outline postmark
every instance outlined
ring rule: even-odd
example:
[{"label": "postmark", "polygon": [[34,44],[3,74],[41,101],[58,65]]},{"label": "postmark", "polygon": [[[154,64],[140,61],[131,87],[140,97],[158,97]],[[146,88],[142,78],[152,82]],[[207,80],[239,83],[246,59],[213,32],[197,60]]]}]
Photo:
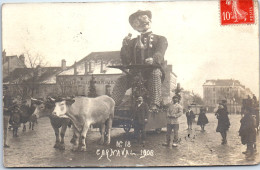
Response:
[{"label": "postmark", "polygon": [[241,24],[254,24],[255,22],[254,5],[254,1],[252,0],[220,0],[220,9],[221,21],[221,25]]}]

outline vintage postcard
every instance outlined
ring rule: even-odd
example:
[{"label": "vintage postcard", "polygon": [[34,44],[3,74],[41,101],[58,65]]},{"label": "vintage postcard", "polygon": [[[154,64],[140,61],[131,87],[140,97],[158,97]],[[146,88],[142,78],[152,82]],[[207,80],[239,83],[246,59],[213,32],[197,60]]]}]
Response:
[{"label": "vintage postcard", "polygon": [[260,163],[259,122],[259,10],[258,1],[252,0],[177,1],[168,2],[112,2],[58,3],[6,3],[2,5],[2,82],[3,98],[2,102],[3,138],[3,166],[8,167],[150,167],[256,165]]}]

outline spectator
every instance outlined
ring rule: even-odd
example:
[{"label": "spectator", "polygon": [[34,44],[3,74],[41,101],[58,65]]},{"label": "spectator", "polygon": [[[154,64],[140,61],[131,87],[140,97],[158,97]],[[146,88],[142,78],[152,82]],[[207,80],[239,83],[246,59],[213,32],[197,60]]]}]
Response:
[{"label": "spectator", "polygon": [[218,124],[217,127],[216,132],[220,132],[222,137],[222,143],[221,143],[222,145],[227,144],[227,130],[228,130],[230,126],[230,122],[229,120],[227,108],[225,104],[225,103],[221,102],[223,103],[220,103],[217,111],[216,114],[215,114],[218,120]]},{"label": "spectator", "polygon": [[241,142],[243,145],[247,145],[247,148],[245,152],[242,152],[243,154],[252,155],[254,151],[256,151],[253,146],[255,145],[256,148],[256,120],[255,118],[249,110],[245,110],[244,112],[244,116],[240,121],[241,125],[239,131],[239,135],[241,138]]},{"label": "spectator", "polygon": [[188,112],[187,110],[186,115],[188,127],[187,131],[188,130],[192,130],[192,123],[195,117],[194,113],[191,109],[191,106],[188,106]]},{"label": "spectator", "polygon": [[134,120],[134,127],[138,142],[139,143],[141,142],[143,145],[145,142],[146,134],[145,130],[145,126],[148,120],[148,109],[149,111],[147,104],[143,102],[143,98],[141,95],[137,100],[137,105],[135,109],[133,120]]},{"label": "spectator", "polygon": [[206,109],[202,107],[200,109],[199,117],[198,118],[197,125],[200,125],[201,126],[201,130],[202,132],[206,130],[204,128],[205,126],[208,122],[208,119],[206,115]]},{"label": "spectator", "polygon": [[172,146],[175,147],[177,147],[178,139],[179,141],[178,135],[179,125],[178,118],[183,114],[182,110],[183,110],[181,105],[179,104],[180,98],[176,95],[172,97],[173,102],[169,107],[167,113],[167,130],[166,139],[166,143],[163,144],[163,146],[170,146],[171,136],[172,130],[174,130],[174,138]]},{"label": "spectator", "polygon": [[4,140],[4,146],[5,148],[9,148],[10,147],[7,143],[8,124],[10,117],[11,114],[10,107],[12,107],[13,103],[12,102],[11,96],[9,96],[8,92],[8,88],[5,84],[3,87],[3,109],[4,107],[3,114],[3,124],[4,136],[3,134]]}]

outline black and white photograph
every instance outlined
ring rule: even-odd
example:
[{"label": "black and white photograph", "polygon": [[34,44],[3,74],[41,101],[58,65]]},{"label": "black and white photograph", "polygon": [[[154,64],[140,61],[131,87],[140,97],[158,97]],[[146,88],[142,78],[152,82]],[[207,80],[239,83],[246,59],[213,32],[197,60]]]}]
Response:
[{"label": "black and white photograph", "polygon": [[256,165],[260,163],[259,108],[259,5],[257,0],[213,0],[187,1],[175,0],[177,1],[95,2],[50,2],[2,3],[2,61],[2,144],[3,166],[7,168],[30,167],[173,167]]}]

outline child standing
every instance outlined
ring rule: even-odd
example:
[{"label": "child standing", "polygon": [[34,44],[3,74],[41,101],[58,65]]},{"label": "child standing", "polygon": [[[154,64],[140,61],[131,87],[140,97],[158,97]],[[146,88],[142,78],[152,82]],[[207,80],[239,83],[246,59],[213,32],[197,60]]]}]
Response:
[{"label": "child standing", "polygon": [[206,109],[202,107],[200,109],[199,117],[198,118],[197,125],[200,125],[201,127],[201,131],[205,131],[204,126],[205,128],[205,126],[208,122],[208,118],[206,116]]},{"label": "child standing", "polygon": [[187,110],[186,115],[188,127],[187,131],[188,130],[192,130],[192,122],[195,117],[195,116],[192,110],[191,111],[191,106],[188,106],[188,112]]}]

